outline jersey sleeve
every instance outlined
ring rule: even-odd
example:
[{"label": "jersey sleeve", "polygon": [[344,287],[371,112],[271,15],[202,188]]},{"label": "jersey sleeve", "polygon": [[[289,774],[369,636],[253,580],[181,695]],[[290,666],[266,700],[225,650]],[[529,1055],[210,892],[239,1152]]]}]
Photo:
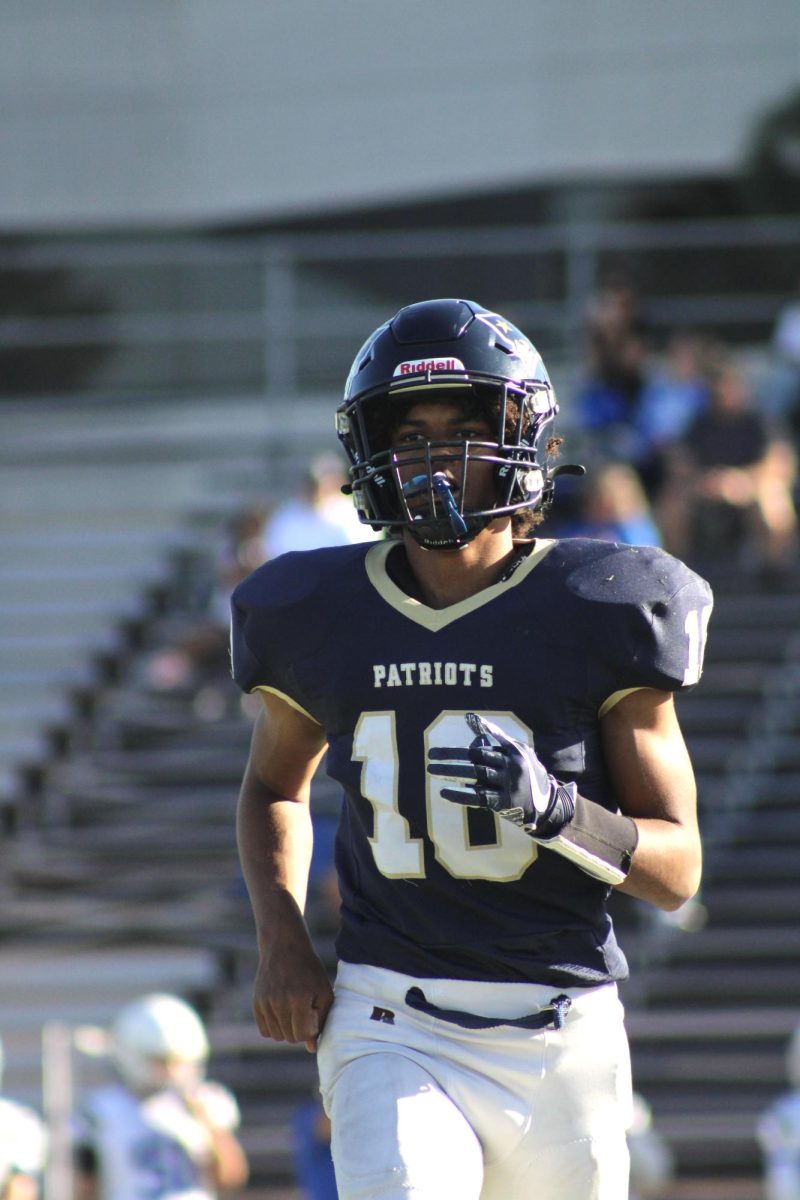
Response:
[{"label": "jersey sleeve", "polygon": [[347,604],[347,579],[354,575],[348,568],[351,559],[363,558],[366,546],[349,546],[288,553],[266,563],[238,585],[231,598],[231,670],[234,681],[246,694],[259,689],[274,691],[319,723],[323,723],[324,691],[319,680],[318,659],[323,648],[335,637],[343,606]]},{"label": "jersey sleeve", "polygon": [[676,691],[689,689],[698,683],[703,671],[708,623],[712,612],[713,604],[710,588],[696,576],[685,582],[664,602],[658,601],[642,614],[644,619],[641,641],[640,669],[654,687],[661,686]]},{"label": "jersey sleeve", "polygon": [[606,697],[626,689],[649,687],[669,691],[682,691],[696,685],[702,675],[708,623],[714,605],[710,585],[678,559],[657,548],[614,545],[594,557],[588,557],[572,583],[584,598],[601,603],[591,605],[591,646],[604,676],[603,687]]},{"label": "jersey sleeve", "polygon": [[234,591],[231,600],[231,618],[230,641],[231,673],[235,682],[243,692],[249,693],[262,686],[277,682],[276,673],[270,662],[269,645],[270,641],[269,630],[265,630],[262,622],[257,626],[257,608],[253,607],[251,591],[246,582]]},{"label": "jersey sleeve", "polygon": [[[292,563],[277,558],[257,570],[235,589],[231,599],[231,673],[236,684],[247,694],[263,687],[277,691],[300,705],[301,699],[297,694],[286,649],[294,639],[294,621],[292,613],[292,598],[299,600],[297,581],[293,579]],[[298,555],[287,555],[288,560],[296,559]]]},{"label": "jersey sleeve", "polygon": [[625,644],[630,640],[631,672],[641,685],[671,691],[683,691],[697,684],[702,674],[708,625],[713,606],[713,597],[709,584],[680,561],[662,551],[654,551],[639,554],[642,567],[636,593],[626,610],[627,626]]}]

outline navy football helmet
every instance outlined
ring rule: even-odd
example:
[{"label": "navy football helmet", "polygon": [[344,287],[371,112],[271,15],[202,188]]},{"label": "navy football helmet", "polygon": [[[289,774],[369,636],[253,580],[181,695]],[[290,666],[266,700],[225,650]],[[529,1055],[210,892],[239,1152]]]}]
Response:
[{"label": "navy football helmet", "polygon": [[[506,319],[470,300],[438,299],[406,306],[373,333],[355,357],[337,413],[337,432],[350,462],[350,487],[362,520],[376,528],[408,528],[417,541],[428,548],[454,549],[466,543],[498,515],[542,507],[551,497],[554,474],[540,457],[542,434],[559,410],[543,360],[527,337]],[[414,476],[408,481],[409,452],[406,446],[401,457],[407,480],[403,485],[398,471],[398,452],[392,441],[395,427],[412,405],[428,399],[461,402],[487,420],[493,433],[490,441],[421,442],[414,450]],[[472,510],[464,506],[470,462],[495,463],[495,498],[490,507]],[[439,468],[443,458],[457,464],[457,483]]]}]

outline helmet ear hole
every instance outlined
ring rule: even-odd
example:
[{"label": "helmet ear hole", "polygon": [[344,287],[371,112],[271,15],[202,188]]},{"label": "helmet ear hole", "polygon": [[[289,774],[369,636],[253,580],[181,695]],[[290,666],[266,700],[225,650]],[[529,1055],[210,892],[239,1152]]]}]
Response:
[{"label": "helmet ear hole", "polygon": [[542,469],[538,467],[533,467],[519,477],[519,484],[524,500],[538,498],[542,493],[544,486],[544,475]]}]

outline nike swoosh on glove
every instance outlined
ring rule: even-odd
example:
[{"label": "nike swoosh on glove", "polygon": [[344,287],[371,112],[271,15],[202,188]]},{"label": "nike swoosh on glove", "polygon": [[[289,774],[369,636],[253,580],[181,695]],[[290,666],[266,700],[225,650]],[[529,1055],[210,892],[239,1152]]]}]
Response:
[{"label": "nike swoosh on glove", "polygon": [[577,789],[574,783],[562,784],[552,776],[538,758],[533,748],[509,737],[498,725],[470,711],[464,716],[475,737],[468,747],[442,747],[429,749],[428,774],[460,786],[442,788],[441,795],[449,801],[469,806],[489,809],[520,827],[537,841],[554,838],[574,814]]}]

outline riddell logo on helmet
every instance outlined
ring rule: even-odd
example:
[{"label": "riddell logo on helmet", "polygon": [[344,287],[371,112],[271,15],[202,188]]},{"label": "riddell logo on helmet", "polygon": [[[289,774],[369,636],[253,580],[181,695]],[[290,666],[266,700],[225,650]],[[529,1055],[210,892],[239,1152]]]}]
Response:
[{"label": "riddell logo on helmet", "polygon": [[463,363],[458,358],[448,358],[444,359],[425,359],[402,362],[396,366],[393,373],[393,377],[399,377],[432,372],[461,372],[465,370]]}]

